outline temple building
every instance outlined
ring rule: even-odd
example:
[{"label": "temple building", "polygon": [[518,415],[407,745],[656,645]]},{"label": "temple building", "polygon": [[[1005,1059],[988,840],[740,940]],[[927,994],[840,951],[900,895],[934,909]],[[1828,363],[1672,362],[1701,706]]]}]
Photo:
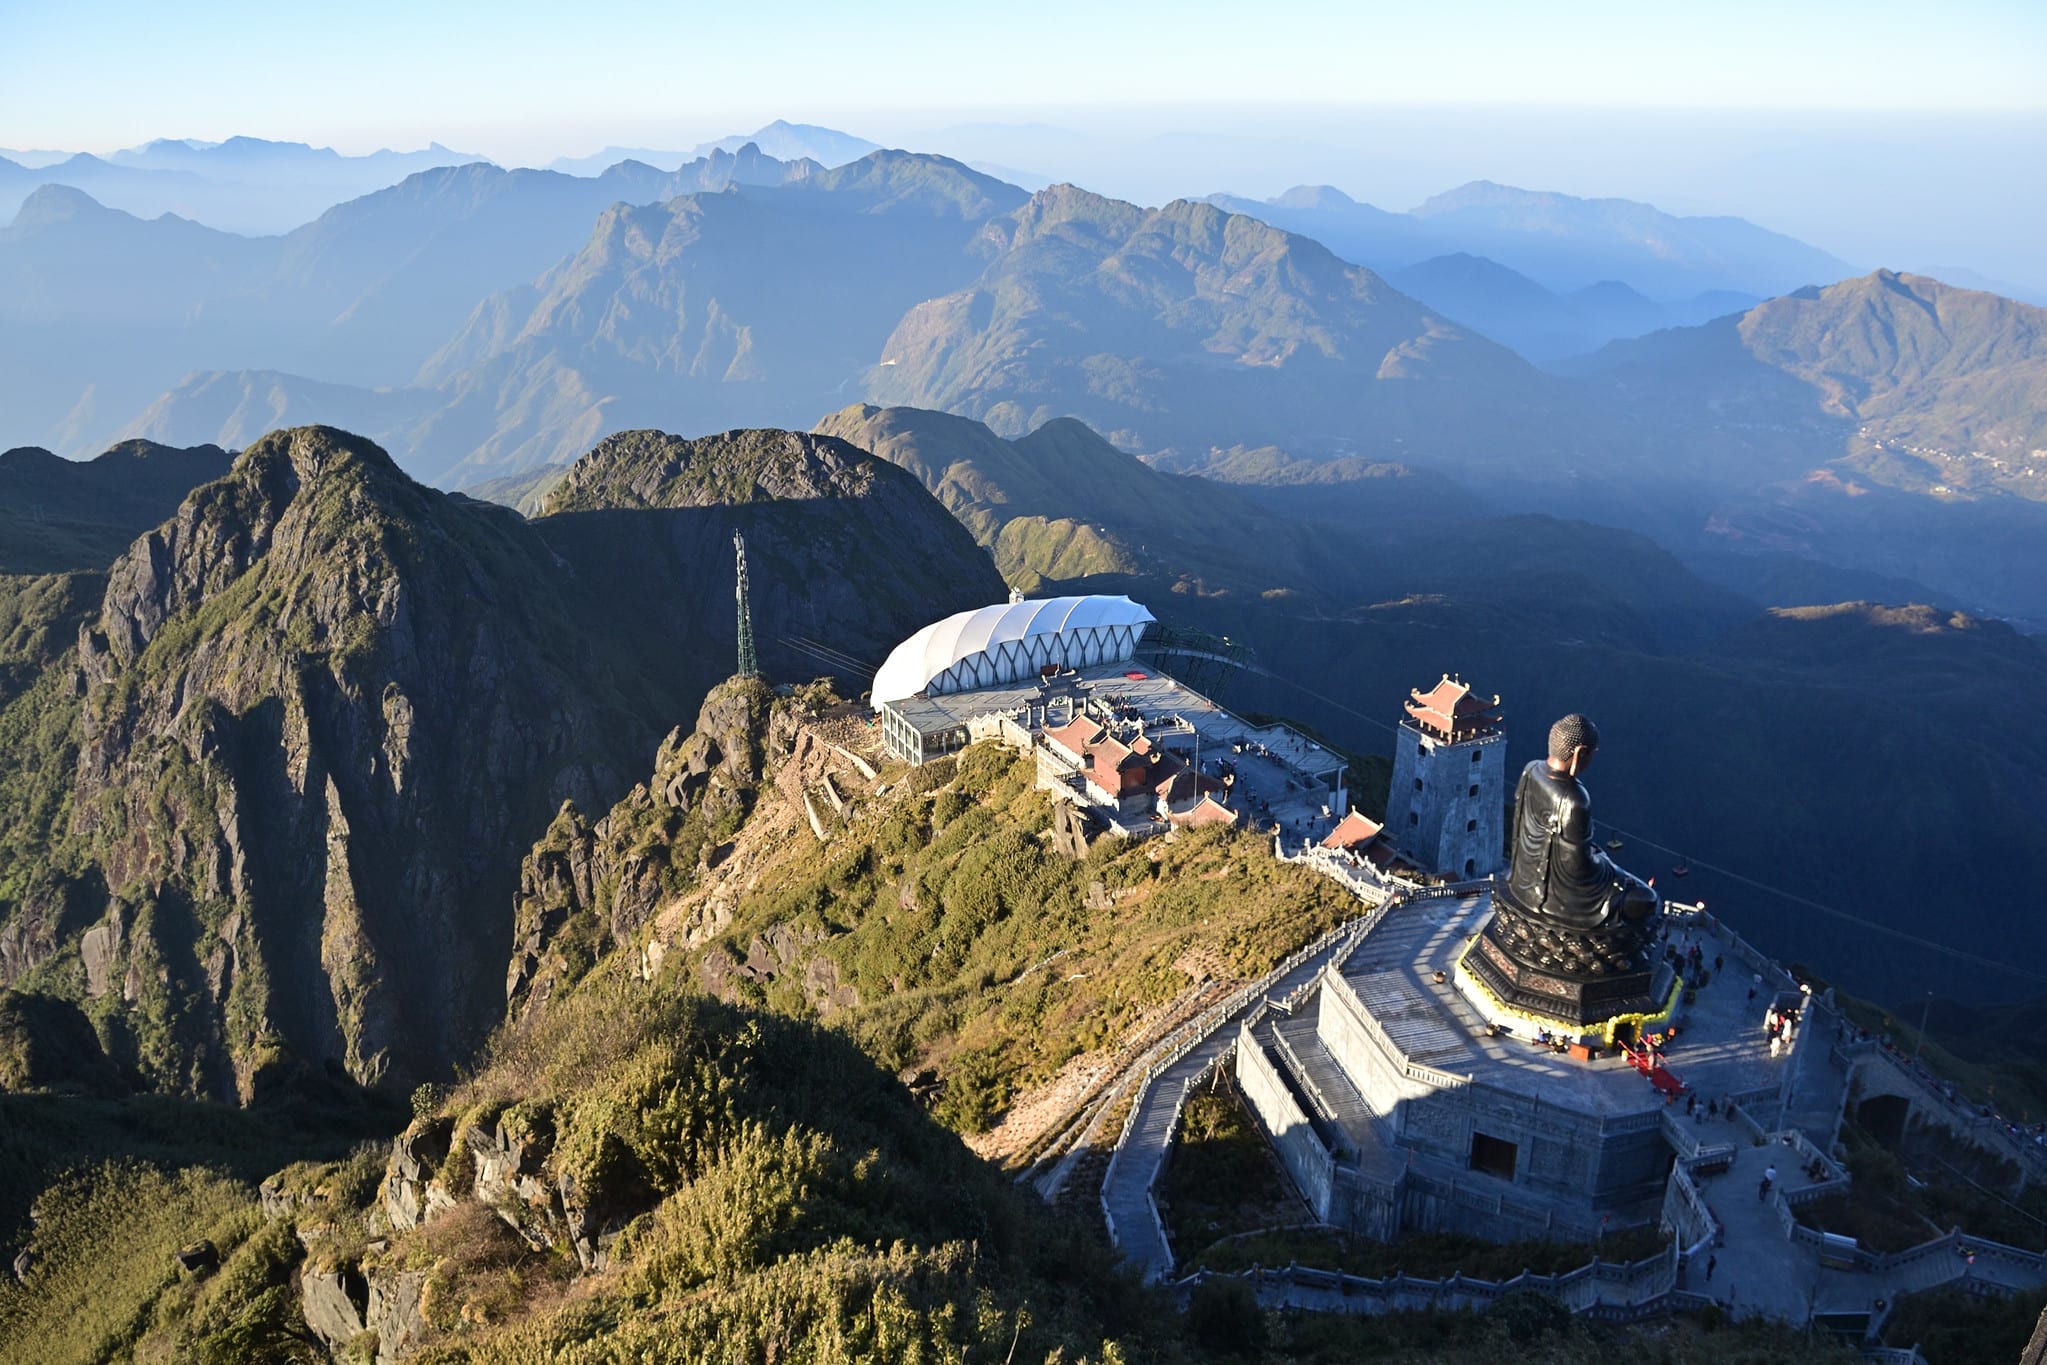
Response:
[{"label": "temple building", "polygon": [[930,762],[982,739],[996,738],[1033,754],[1039,786],[1087,810],[1101,827],[1130,838],[1222,823],[1252,826],[1299,840],[1317,836],[1348,813],[1347,759],[1285,724],[1253,725],[1138,658],[1139,647],[1156,618],[1144,606],[1122,596],[1079,596],[1013,601],[957,614],[921,629],[894,650],[878,672],[870,696],[889,754],[915,765]]},{"label": "temple building", "polygon": [[1394,773],[1387,800],[1387,838],[1402,857],[1426,873],[1454,880],[1488,877],[1501,869],[1504,854],[1504,808],[1507,800],[1505,740],[1497,695],[1488,700],[1476,694],[1469,685],[1446,674],[1429,692],[1412,691],[1399,725],[1394,754]]},{"label": "temple building", "polygon": [[[1597,1238],[1602,1229],[1654,1221],[1693,1195],[1677,1157],[1698,1147],[1680,1118],[1688,1095],[1736,1098],[1754,1114],[1783,1114],[1793,1088],[1791,1066],[1768,1047],[1758,1021],[1772,1002],[1799,998],[1792,978],[1691,908],[1642,907],[1630,884],[1576,828],[1590,808],[1577,774],[1598,742],[1595,729],[1575,715],[1553,726],[1551,758],[1530,762],[1521,793],[1540,777],[1578,803],[1569,820],[1553,825],[1544,810],[1516,812],[1517,857],[1540,865],[1503,867],[1506,741],[1498,702],[1447,676],[1427,693],[1413,692],[1400,725],[1386,829],[1350,812],[1321,842],[1328,849],[1365,857],[1389,842],[1440,875],[1479,874],[1397,897],[1321,973],[1306,997],[1284,1009],[1255,1010],[1240,1030],[1234,1053],[1241,1090],[1317,1219],[1388,1241],[1407,1231],[1458,1231],[1500,1240]],[[1509,1000],[1467,966],[1502,919],[1525,934],[1506,943],[1528,962],[1516,981],[1541,989]],[[1667,944],[1677,937],[1708,943],[1705,960],[1725,957],[1734,975],[1701,988]],[[1550,872],[1576,857],[1602,876],[1579,905]],[[1552,893],[1540,906],[1515,904],[1505,892],[1530,874]],[[1557,746],[1581,721],[1590,743]]]}]

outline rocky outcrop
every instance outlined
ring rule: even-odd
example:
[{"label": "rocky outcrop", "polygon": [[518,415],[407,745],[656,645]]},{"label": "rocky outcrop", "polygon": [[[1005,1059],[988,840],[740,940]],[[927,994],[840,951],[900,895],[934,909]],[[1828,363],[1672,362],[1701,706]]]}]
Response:
[{"label": "rocky outcrop", "polygon": [[760,679],[736,677],[714,688],[703,704],[693,732],[672,731],[657,752],[653,773],[592,826],[572,805],[564,805],[547,835],[524,860],[515,912],[515,948],[506,976],[507,1005],[516,1014],[532,1008],[602,955],[631,940],[665,901],[690,885],[750,812],[767,768],[787,758],[796,721],[773,706],[773,693]]},{"label": "rocky outcrop", "polygon": [[368,1328],[369,1286],[358,1264],[346,1263],[329,1269],[318,1269],[310,1265],[302,1269],[299,1276],[300,1307],[308,1329],[337,1356]]},{"label": "rocky outcrop", "polygon": [[608,1161],[603,1180],[581,1180],[554,1161],[555,1133],[552,1114],[544,1108],[516,1106],[488,1119],[458,1125],[448,1117],[420,1119],[395,1140],[381,1187],[377,1212],[395,1234],[404,1234],[432,1222],[468,1200],[489,1208],[533,1250],[573,1254],[586,1273],[601,1270],[608,1262],[610,1248],[627,1223],[652,1203],[651,1189],[629,1160]]},{"label": "rocky outcrop", "polygon": [[451,1150],[454,1120],[443,1117],[418,1120],[393,1141],[393,1150],[381,1189],[381,1204],[392,1229],[404,1232],[431,1220],[455,1205],[455,1198],[437,1177]]},{"label": "rocky outcrop", "polygon": [[1055,801],[1052,806],[1052,842],[1055,852],[1067,858],[1076,860],[1085,858],[1090,842],[1098,832],[1098,827],[1093,817],[1071,802]]},{"label": "rocky outcrop", "polygon": [[510,514],[422,489],[366,441],[309,427],[264,438],[113,565],[99,616],[81,632],[76,658],[86,684],[71,829],[122,902],[80,939],[88,993],[116,990],[175,1046],[139,1058],[160,1085],[251,1099],[266,1065],[288,1056],[339,1061],[358,1080],[405,1086],[441,1072],[471,1049],[494,1012],[494,957],[515,850],[563,796],[590,798],[613,784],[634,728],[598,705],[559,646],[580,632],[547,593],[561,570],[539,540]]}]

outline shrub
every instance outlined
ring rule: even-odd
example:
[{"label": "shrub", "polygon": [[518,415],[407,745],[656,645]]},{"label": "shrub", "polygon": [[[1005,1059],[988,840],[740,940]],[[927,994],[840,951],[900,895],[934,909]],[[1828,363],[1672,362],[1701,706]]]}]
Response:
[{"label": "shrub", "polygon": [[1263,1349],[1267,1336],[1265,1316],[1250,1285],[1234,1276],[1204,1279],[1189,1294],[1186,1318],[1186,1332],[1193,1342],[1204,1349],[1228,1355],[1250,1356]]}]

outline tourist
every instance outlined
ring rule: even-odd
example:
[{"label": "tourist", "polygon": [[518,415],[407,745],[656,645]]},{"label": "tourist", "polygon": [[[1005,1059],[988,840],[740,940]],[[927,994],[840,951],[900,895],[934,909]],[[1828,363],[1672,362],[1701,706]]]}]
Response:
[{"label": "tourist", "polygon": [[1766,1199],[1773,1186],[1777,1176],[1777,1168],[1772,1164],[1767,1166],[1760,1182],[1758,1200]]}]

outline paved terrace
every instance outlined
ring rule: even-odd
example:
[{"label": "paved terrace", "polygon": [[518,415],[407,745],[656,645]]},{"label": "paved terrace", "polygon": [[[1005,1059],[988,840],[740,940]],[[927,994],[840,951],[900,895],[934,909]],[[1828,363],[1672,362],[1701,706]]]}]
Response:
[{"label": "paved terrace", "polygon": [[[1368,1170],[1391,1175],[1407,1156],[1392,1143],[1390,1118],[1372,1112],[1314,1035],[1312,985],[1325,964],[1335,960],[1400,1050],[1427,1067],[1536,1093],[1608,1116],[1664,1109],[1666,1126],[1681,1129],[1702,1148],[1733,1152],[1727,1170],[1693,1175],[1721,1231],[1717,1241],[1688,1259],[1678,1289],[1719,1300],[1738,1316],[1764,1315],[1796,1323],[1819,1313],[1860,1313],[1918,1291],[1958,1282],[1997,1291],[2029,1290],[2047,1281],[2047,1259],[1958,1235],[1851,1270],[1821,1267],[1816,1248],[1791,1236],[1788,1207],[1816,1189],[1789,1135],[1762,1137],[1763,1129],[1796,1128],[1824,1150],[1837,1127],[1846,1080],[1833,1042],[1837,1021],[1822,1000],[1808,1000],[1803,1043],[1786,1056],[1770,1058],[1761,1017],[1789,979],[1723,928],[1699,915],[1674,921],[1671,942],[1699,941],[1709,963],[1720,955],[1726,968],[1681,1015],[1683,1030],[1666,1049],[1666,1063],[1701,1097],[1694,1113],[1664,1102],[1625,1061],[1576,1062],[1514,1038],[1487,1038],[1482,1020],[1450,982],[1436,983],[1490,910],[1489,892],[1421,900],[1394,905],[1345,953],[1349,939],[1327,946],[1284,972],[1260,998],[1291,998],[1295,1010],[1266,1010],[1253,1026],[1257,1040],[1282,1060],[1288,1082],[1326,1140]],[[1173,1266],[1150,1195],[1188,1086],[1228,1050],[1256,1001],[1220,1023],[1138,1094],[1136,1111],[1103,1197],[1123,1251],[1153,1278]],[[1262,1301],[1339,1312],[1382,1311],[1387,1303],[1281,1277],[1256,1284]],[[1732,1097],[1744,1106],[1708,1117],[1706,1100]],[[1771,1198],[1758,1197],[1762,1173],[1770,1165],[1777,1171]]]},{"label": "paved terrace", "polygon": [[[1486,1022],[1455,985],[1455,963],[1493,909],[1489,889],[1466,897],[1417,901],[1379,923],[1347,961],[1342,971],[1393,1043],[1413,1062],[1474,1081],[1539,1095],[1545,1100],[1606,1118],[1664,1108],[1663,1099],[1623,1057],[1579,1062],[1515,1034],[1487,1037]],[[1766,985],[1750,998],[1753,975],[1736,958],[1731,940],[1678,922],[1670,940],[1682,947],[1689,935],[1701,941],[1708,966],[1718,953],[1728,968],[1678,1011],[1679,1035],[1664,1048],[1666,1067],[1697,1093],[1701,1105],[1713,1099],[1781,1086],[1791,1058],[1770,1056],[1762,1021],[1777,992]],[[1811,1052],[1825,1062],[1832,1026],[1825,1038],[1814,1037]],[[1825,1079],[1812,1080],[1812,1099],[1824,1106]]]}]

